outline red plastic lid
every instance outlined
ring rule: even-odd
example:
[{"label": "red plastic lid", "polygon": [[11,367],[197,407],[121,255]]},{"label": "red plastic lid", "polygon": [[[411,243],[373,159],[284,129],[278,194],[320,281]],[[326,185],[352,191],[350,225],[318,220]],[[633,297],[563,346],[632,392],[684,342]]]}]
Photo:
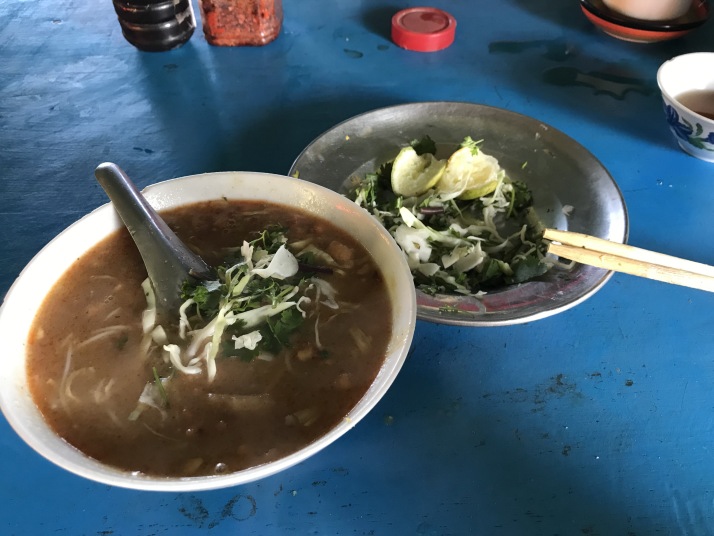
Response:
[{"label": "red plastic lid", "polygon": [[416,7],[400,11],[392,17],[392,40],[399,46],[408,50],[423,52],[429,52],[445,49],[453,43],[455,36],[456,20],[449,14],[439,9],[431,7]]}]

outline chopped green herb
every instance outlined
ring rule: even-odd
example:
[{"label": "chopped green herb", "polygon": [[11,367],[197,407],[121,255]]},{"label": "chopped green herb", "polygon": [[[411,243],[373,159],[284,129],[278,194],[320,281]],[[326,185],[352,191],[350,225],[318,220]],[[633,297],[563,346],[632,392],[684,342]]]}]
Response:
[{"label": "chopped green herb", "polygon": [[436,154],[436,145],[434,141],[427,135],[420,139],[412,140],[410,144],[417,154],[418,155],[427,154],[425,153]]},{"label": "chopped green herb", "polygon": [[152,367],[153,375],[155,384],[160,395],[162,399],[164,406],[167,407],[169,406],[169,400],[162,381],[157,371],[156,367]]},{"label": "chopped green herb", "polygon": [[479,145],[482,144],[483,140],[475,141],[469,136],[468,136],[461,142],[460,147],[466,147],[470,149],[473,154],[477,154],[480,150]]},{"label": "chopped green herb", "polygon": [[275,320],[268,318],[267,325],[267,330],[262,331],[263,338],[260,344],[266,350],[274,353],[280,350],[281,347],[290,347],[290,335],[302,324],[303,320],[302,315],[295,309],[286,309],[281,313],[279,318]]},{"label": "chopped green herb", "polygon": [[[291,339],[304,323],[306,312],[299,305],[313,309],[321,306],[319,301],[313,299],[318,291],[316,285],[330,285],[318,275],[332,273],[332,268],[323,264],[325,258],[330,258],[326,253],[314,248],[296,256],[287,249],[288,241],[286,228],[276,225],[256,234],[252,240],[233,250],[235,259],[216,268],[217,279],[213,281],[187,281],[182,288],[182,321],[184,332],[190,329],[191,336],[199,340],[192,345],[197,348],[205,344],[210,381],[215,373],[216,359],[235,358],[248,362],[263,354],[269,359],[291,345]],[[186,357],[187,362],[197,356],[193,354]],[[300,264],[307,259],[309,265]]]}]

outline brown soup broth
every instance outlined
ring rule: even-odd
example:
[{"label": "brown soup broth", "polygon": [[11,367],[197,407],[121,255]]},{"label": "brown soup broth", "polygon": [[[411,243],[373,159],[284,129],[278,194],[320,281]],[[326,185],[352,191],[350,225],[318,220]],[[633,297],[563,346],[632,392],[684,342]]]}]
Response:
[{"label": "brown soup broth", "polygon": [[707,90],[690,90],[677,95],[676,98],[680,103],[692,111],[709,119],[714,120],[714,89],[709,89]]},{"label": "brown soup broth", "polygon": [[[51,427],[65,440],[93,458],[126,471],[165,476],[189,476],[232,472],[280,458],[309,444],[339,423],[369,388],[383,362],[391,332],[391,306],[381,272],[366,250],[352,238],[326,221],[288,207],[260,202],[212,201],[174,209],[161,214],[181,238],[212,264],[222,261],[221,248],[238,246],[272,223],[285,226],[290,243],[309,238],[319,248],[347,259],[355,268],[322,276],[337,290],[338,300],[358,306],[341,308],[340,314],[320,320],[319,336],[326,353],[319,356],[298,354],[304,340],[314,341],[315,318],[306,319],[288,347],[271,361],[219,358],[216,378],[209,383],[204,373],[196,375],[175,374],[167,388],[168,407],[162,411],[152,408],[133,421],[127,417],[134,411],[143,388],[153,377],[153,367],[163,371],[166,366],[159,353],[143,356],[139,349],[142,337],[141,316],[147,304],[140,285],[147,275],[129,234],[122,229],[98,244],[73,264],[53,288],[36,316],[28,343],[28,375],[33,398]],[[357,327],[370,343],[367,351],[360,351],[352,332]]]}]

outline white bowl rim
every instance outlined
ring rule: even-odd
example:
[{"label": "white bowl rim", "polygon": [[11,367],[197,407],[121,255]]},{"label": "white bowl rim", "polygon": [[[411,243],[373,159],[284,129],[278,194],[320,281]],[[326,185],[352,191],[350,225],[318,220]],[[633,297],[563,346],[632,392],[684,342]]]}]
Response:
[{"label": "white bowl rim", "polygon": [[[392,252],[393,264],[383,270],[383,275],[389,280],[393,304],[393,334],[385,361],[368,391],[342,421],[327,433],[303,448],[278,460],[225,475],[177,478],[138,476],[105,465],[82,454],[52,433],[55,439],[75,454],[74,459],[60,458],[51,446],[42,443],[14,410],[15,401],[10,398],[9,385],[13,380],[3,375],[0,379],[0,409],[10,425],[26,444],[48,460],[72,473],[94,481],[123,488],[153,491],[196,491],[222,488],[251,482],[278,473],[303,461],[332,443],[356,425],[381,399],[393,382],[406,359],[416,326],[416,298],[411,274],[400,249],[385,229],[368,213],[344,197],[324,187],[296,178],[269,173],[232,171],[196,174],[163,181],[149,186],[142,191],[156,209],[160,209],[187,204],[169,192],[163,200],[157,198],[175,186],[186,187],[228,182],[262,181],[259,187],[261,191],[277,185],[291,192],[297,188],[310,194],[313,200],[321,198],[330,201],[330,205],[325,204],[320,208],[331,207],[337,214],[338,208],[360,221],[354,233],[348,227],[337,224],[354,235],[367,247],[379,248],[380,252]],[[63,230],[41,249],[25,267],[9,289],[0,308],[0,334],[10,334],[11,317],[17,301],[22,299],[22,286],[29,272],[46,261],[53,248],[59,247],[70,232],[112,213],[115,223],[114,228],[107,228],[100,239],[122,225],[111,205],[107,203],[90,212]],[[31,326],[26,326],[19,337],[15,335],[18,345],[24,347]],[[371,232],[373,237],[370,244],[364,244],[364,239]],[[258,195],[250,198],[271,201],[268,197]],[[222,195],[215,195],[197,200],[219,199]],[[63,269],[51,282],[50,286],[62,275]],[[85,251],[99,240],[82,247]],[[384,262],[384,257],[380,257],[380,268]],[[24,356],[21,362],[24,371]],[[45,424],[45,433],[50,428]]]},{"label": "white bowl rim", "polygon": [[[665,77],[668,69],[670,69],[675,62],[688,61],[696,61],[697,58],[703,58],[714,66],[714,52],[708,52],[702,51],[688,53],[675,56],[667,60],[661,64],[657,71],[657,82],[660,90],[663,96],[672,103],[676,103],[680,108],[686,110],[696,117],[701,119],[706,124],[710,124],[714,125],[714,120],[706,117],[681,104],[670,92],[667,88]],[[714,73],[711,78],[714,80]]]}]

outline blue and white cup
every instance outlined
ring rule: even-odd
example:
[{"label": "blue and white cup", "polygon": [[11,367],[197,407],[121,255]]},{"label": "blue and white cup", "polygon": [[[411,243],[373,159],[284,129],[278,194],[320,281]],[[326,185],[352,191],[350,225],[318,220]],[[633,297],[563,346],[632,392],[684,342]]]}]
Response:
[{"label": "blue and white cup", "polygon": [[658,70],[657,79],[663,101],[667,123],[677,142],[684,151],[696,157],[709,162],[714,162],[714,52],[697,52],[677,56],[663,63]]}]

